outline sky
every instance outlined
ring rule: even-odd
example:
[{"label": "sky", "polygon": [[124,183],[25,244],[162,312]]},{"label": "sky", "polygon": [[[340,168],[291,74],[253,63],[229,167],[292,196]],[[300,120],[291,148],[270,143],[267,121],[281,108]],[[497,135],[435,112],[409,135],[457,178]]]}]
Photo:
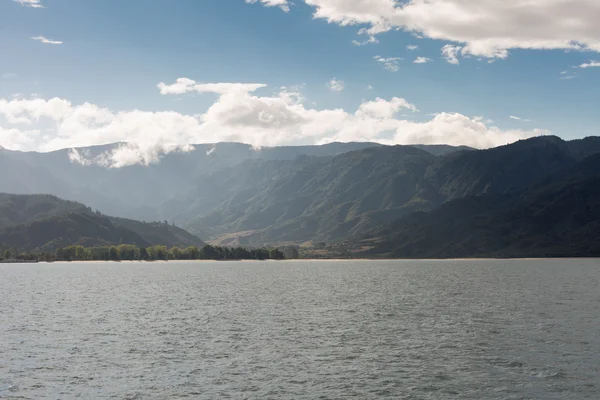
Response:
[{"label": "sky", "polygon": [[102,163],[114,167],[155,162],[165,152],[190,150],[190,144],[234,141],[247,143],[256,147],[358,141],[370,141],[388,144],[449,144],[487,148],[538,135],[554,134],[569,140],[599,134],[600,74],[600,6],[599,0],[273,0],[70,0],[0,0],[0,146],[11,150],[44,151],[124,141],[130,143],[102,157]]}]

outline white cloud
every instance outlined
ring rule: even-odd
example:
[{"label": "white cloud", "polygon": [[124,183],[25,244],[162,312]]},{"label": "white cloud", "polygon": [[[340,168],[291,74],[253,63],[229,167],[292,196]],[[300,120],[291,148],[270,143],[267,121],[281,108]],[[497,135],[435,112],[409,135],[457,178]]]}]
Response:
[{"label": "white cloud", "polygon": [[290,11],[290,7],[289,6],[290,2],[287,0],[244,0],[247,2],[245,3],[253,4],[259,2],[265,6],[266,7],[278,7],[286,13]]},{"label": "white cloud", "polygon": [[39,142],[38,141],[42,134],[40,130],[25,130],[13,127],[7,128],[0,126],[0,148],[4,148],[18,150],[27,150],[36,148]]},{"label": "white cloud", "polygon": [[378,97],[373,101],[365,102],[361,104],[355,114],[356,116],[361,117],[386,118],[391,118],[401,109],[406,109],[414,112],[418,111],[416,107],[402,98],[395,97],[388,101]]},{"label": "white cloud", "polygon": [[222,94],[234,92],[239,92],[243,93],[252,92],[268,86],[264,84],[253,84],[231,83],[197,83],[196,81],[186,78],[178,78],[174,84],[168,85],[162,82],[157,85],[162,95],[178,94],[182,94],[194,92],[201,93],[211,93]]},{"label": "white cloud", "polygon": [[375,88],[371,85],[368,85],[367,88],[367,90],[372,90]]},{"label": "white cloud", "polygon": [[399,64],[398,62],[403,59],[398,57],[386,58],[382,57],[378,55],[373,58],[378,62],[383,63],[385,69],[390,71],[393,72],[397,72],[399,69]]},{"label": "white cloud", "polygon": [[[488,126],[482,122],[457,113],[439,113],[428,122],[418,122],[407,120],[387,119],[379,120],[379,124],[375,125],[372,121],[367,122],[361,120],[355,121],[355,125],[319,141],[320,144],[336,141],[353,141],[357,140],[374,141],[386,144],[437,144],[466,145],[478,148],[487,148],[514,142],[518,140],[530,137],[548,134],[548,131],[538,129],[530,130],[508,130],[504,131],[494,126]],[[377,137],[383,132],[393,132],[393,137],[384,139]],[[364,130],[368,126],[374,130]]]},{"label": "white cloud", "polygon": [[217,93],[218,97],[205,112],[197,116],[171,111],[150,112],[138,110],[116,111],[90,103],[74,104],[65,99],[0,99],[0,145],[9,149],[45,151],[119,142],[128,142],[91,160],[89,155],[79,152],[70,152],[71,161],[83,164],[93,163],[109,167],[122,167],[134,164],[145,165],[159,161],[163,154],[175,151],[189,151],[193,143],[212,143],[224,141],[244,142],[256,147],[302,143],[324,143],[332,141],[371,141],[389,144],[443,143],[481,148],[496,146],[529,137],[549,133],[538,129],[505,131],[487,124],[483,120],[454,113],[440,113],[425,121],[415,121],[396,115],[403,110],[415,112],[417,107],[399,96],[388,100],[380,98],[362,103],[353,113],[340,109],[318,109],[305,106],[300,93],[290,92],[291,88],[266,96],[257,95],[251,87],[262,88],[262,84],[217,84],[203,87]]},{"label": "white cloud", "polygon": [[8,123],[13,124],[21,124],[30,125],[34,122],[44,118],[61,119],[73,108],[69,101],[57,98],[46,100],[37,98],[27,99],[18,98],[8,101],[4,99],[0,99],[0,115],[4,116]]},{"label": "white cloud", "polygon": [[512,116],[512,115],[508,117],[511,119],[516,120],[524,122],[533,122],[529,119],[527,119],[516,116]]},{"label": "white cloud", "polygon": [[526,49],[587,50],[600,52],[600,25],[597,20],[600,13],[600,2],[596,0],[415,0],[408,1],[386,0],[303,0],[314,9],[314,18],[323,19],[342,26],[362,25],[359,34],[374,35],[395,29],[401,29],[418,35],[422,37],[450,42],[461,48],[461,54],[493,58],[506,58],[510,49]]},{"label": "white cloud", "polygon": [[344,81],[335,79],[334,77],[331,81],[329,81],[327,85],[330,90],[333,91],[341,92],[342,91],[345,89],[345,85]]},{"label": "white cloud", "polygon": [[420,47],[417,45],[407,45],[406,48],[411,51],[417,50]]},{"label": "white cloud", "polygon": [[74,148],[69,150],[68,154],[69,160],[73,163],[83,165],[90,165],[94,164],[94,160],[89,150],[79,150]]},{"label": "white cloud", "polygon": [[418,57],[412,62],[415,64],[424,64],[430,62],[434,61],[433,60],[429,58],[425,57]]},{"label": "white cloud", "polygon": [[457,57],[457,54],[461,51],[462,47],[458,46],[448,45],[446,45],[442,47],[442,57],[449,63],[454,65],[458,65],[459,61]]},{"label": "white cloud", "polygon": [[41,0],[12,0],[22,5],[23,6],[33,8],[43,8],[45,7],[41,4]]},{"label": "white cloud", "polygon": [[61,41],[50,40],[43,36],[38,36],[30,38],[34,40],[40,41],[45,44],[60,45],[64,43]]},{"label": "white cloud", "polygon": [[600,61],[589,61],[591,62],[581,64],[578,68],[585,68],[600,67]]},{"label": "white cloud", "polygon": [[3,79],[12,79],[17,77],[17,74],[9,72],[4,72],[6,73],[2,73],[0,76]]},{"label": "white cloud", "polygon": [[379,43],[379,40],[374,36],[369,36],[369,38],[368,39],[363,41],[353,40],[352,43],[357,46],[363,46],[369,44],[375,44]]}]

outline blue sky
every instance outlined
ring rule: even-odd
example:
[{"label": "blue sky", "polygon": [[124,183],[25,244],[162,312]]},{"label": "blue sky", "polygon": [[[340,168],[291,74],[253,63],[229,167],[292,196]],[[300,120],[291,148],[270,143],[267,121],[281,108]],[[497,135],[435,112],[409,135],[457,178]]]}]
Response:
[{"label": "blue sky", "polygon": [[[394,118],[425,124],[437,113],[457,114],[509,133],[506,142],[522,131],[524,137],[544,130],[568,139],[598,134],[598,105],[600,101],[600,68],[575,68],[600,59],[600,30],[593,27],[600,14],[591,0],[571,1],[571,7],[581,6],[581,14],[571,16],[586,29],[544,34],[553,26],[530,27],[530,31],[510,37],[512,19],[523,22],[523,16],[509,9],[498,19],[507,25],[506,32],[476,32],[467,25],[461,33],[460,16],[446,15],[455,24],[444,34],[446,24],[407,29],[422,22],[385,14],[392,0],[378,0],[383,11],[375,20],[364,0],[298,0],[289,6],[289,13],[268,3],[285,4],[286,0],[260,0],[251,5],[243,0],[155,0],[72,0],[0,0],[0,99],[4,99],[4,118],[0,117],[0,146],[24,150],[112,141],[116,133],[103,138],[98,132],[66,139],[64,115],[37,117],[25,100],[58,98],[69,102],[72,108],[88,102],[113,114],[138,110],[157,113],[171,111],[200,119],[211,105],[225,105],[223,95],[194,89],[174,95],[160,94],[157,83],[173,84],[180,77],[203,83],[255,83],[269,86],[239,95],[261,99],[280,98],[281,87],[301,94],[303,109],[293,115],[304,121],[309,110],[342,110],[354,117],[359,106],[379,98],[389,101],[396,97],[416,106],[418,113],[402,106],[394,108]],[[205,139],[241,139],[259,145],[323,142],[328,139],[362,139],[361,135],[337,134],[347,128],[334,125],[344,118],[339,116],[330,129],[320,135],[307,135],[286,125],[287,136],[257,130],[257,124],[248,120],[234,122],[211,120],[213,130],[226,125],[222,137],[212,131]],[[410,140],[396,134],[396,142],[413,141],[422,136],[424,141],[444,141],[444,132],[421,136],[410,125]],[[364,139],[390,138],[398,128],[388,122]],[[455,65],[446,61],[440,49],[445,45],[462,46]],[[199,130],[172,141],[179,146],[185,138],[204,142]],[[374,57],[397,58],[388,70]],[[327,84],[333,79],[343,82],[343,91],[332,90]],[[450,132],[448,143],[472,139]],[[487,46],[491,39],[507,44],[508,49]],[[531,23],[563,23],[559,12],[550,20]],[[538,41],[519,50],[520,42],[529,41],[528,34]],[[367,41],[371,33],[375,42],[357,46],[353,41]],[[578,49],[563,45],[561,41],[577,41]],[[413,64],[417,56],[431,59],[427,63]],[[30,120],[11,124],[17,114]],[[45,43],[32,37],[42,37],[62,44]],[[159,135],[146,138],[150,142],[164,139]],[[368,34],[358,35],[361,28],[372,30]],[[586,31],[584,38],[576,37],[578,31]],[[244,134],[231,134],[235,126]],[[237,107],[230,98],[231,113]],[[433,0],[459,3],[464,0]],[[407,49],[408,45],[418,45],[416,50]],[[492,0],[482,0],[480,8]],[[24,135],[17,132],[40,131]],[[250,129],[239,126],[248,122]]]}]

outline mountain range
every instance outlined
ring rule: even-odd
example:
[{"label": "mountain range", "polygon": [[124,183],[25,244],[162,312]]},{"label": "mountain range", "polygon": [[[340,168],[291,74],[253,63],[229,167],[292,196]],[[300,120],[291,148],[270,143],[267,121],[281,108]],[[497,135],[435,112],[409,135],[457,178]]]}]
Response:
[{"label": "mountain range", "polygon": [[[356,254],[372,256],[419,257],[590,255],[598,250],[593,244],[598,217],[593,211],[597,196],[593,188],[600,176],[600,138],[594,137],[570,141],[546,135],[487,150],[445,146],[385,146],[372,143],[336,143],[320,146],[257,148],[242,144],[226,143],[197,145],[190,151],[165,154],[157,164],[110,168],[74,160],[72,148],[50,153],[26,153],[0,150],[0,168],[11,173],[0,176],[0,191],[21,194],[46,193],[92,207],[83,214],[90,218],[106,218],[117,226],[125,226],[120,220],[169,221],[167,225],[180,227],[205,240],[225,245],[313,244],[318,242],[342,243]],[[75,149],[90,159],[121,144]],[[28,223],[7,215],[12,225]],[[49,218],[42,212],[39,218]]]},{"label": "mountain range", "polygon": [[359,239],[354,239],[346,243],[346,247],[355,249],[355,256],[405,258],[503,257],[561,257],[600,256],[600,153],[587,158],[528,187],[512,192],[486,194],[479,196],[469,196],[448,201],[432,211],[412,214],[367,232]]}]

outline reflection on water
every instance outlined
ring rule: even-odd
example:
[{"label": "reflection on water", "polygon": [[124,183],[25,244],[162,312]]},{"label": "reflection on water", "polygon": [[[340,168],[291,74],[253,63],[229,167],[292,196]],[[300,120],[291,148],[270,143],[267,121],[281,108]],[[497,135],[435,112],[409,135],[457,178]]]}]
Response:
[{"label": "reflection on water", "polygon": [[0,398],[58,399],[83,398],[171,399],[179,397],[198,398],[264,398],[515,399],[597,399],[600,392],[600,262],[595,260],[543,260],[535,261],[445,261],[193,263],[145,264],[140,263],[0,265]]}]

